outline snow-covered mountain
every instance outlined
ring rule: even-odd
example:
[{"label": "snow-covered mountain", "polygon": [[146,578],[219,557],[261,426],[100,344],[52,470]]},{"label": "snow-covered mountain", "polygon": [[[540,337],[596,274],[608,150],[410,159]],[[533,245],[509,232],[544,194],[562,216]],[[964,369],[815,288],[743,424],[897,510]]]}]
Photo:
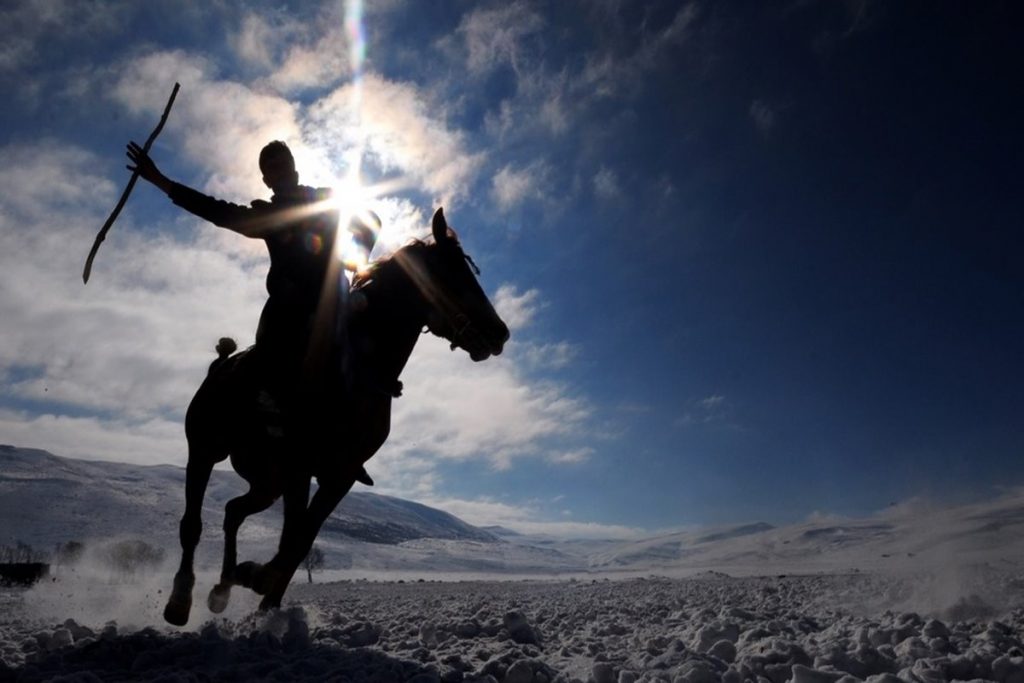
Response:
[{"label": "snow-covered mountain", "polygon": [[[326,553],[328,568],[373,572],[469,572],[509,574],[610,573],[683,575],[706,570],[743,574],[950,567],[959,564],[1024,565],[1024,491],[1009,491],[999,498],[970,505],[941,507],[912,501],[863,519],[829,517],[781,527],[760,523],[690,530],[631,541],[561,539],[518,533],[502,527],[475,527],[445,512],[413,502],[362,491],[350,492],[324,526],[317,542]],[[89,542],[124,537],[144,538],[177,556],[177,528],[183,506],[184,470],[175,466],[141,466],[65,459],[40,450],[0,446],[0,545],[22,540],[43,551],[70,540]],[[224,504],[244,491],[245,482],[230,471],[214,471],[204,503],[205,532],[197,554],[200,563],[212,567],[219,559]],[[240,533],[240,550],[245,557],[261,558],[274,552],[281,527],[280,505],[248,519]]]},{"label": "snow-covered mountain", "polygon": [[590,568],[605,570],[645,567],[655,568],[720,569],[736,574],[787,572],[870,570],[905,570],[973,565],[1012,566],[1024,565],[1024,490],[1016,490],[992,500],[961,506],[938,506],[917,502],[896,506],[867,518],[824,518],[777,528],[763,523],[711,530],[690,531],[606,546],[588,554]]},{"label": "snow-covered mountain", "polygon": [[[0,445],[0,544],[11,544],[21,540],[45,551],[64,541],[90,541],[125,536],[143,537],[168,548],[177,548],[177,529],[184,502],[184,469],[172,466],[143,466],[62,458],[44,451]],[[324,526],[321,538],[331,546],[357,542],[395,546],[406,542],[427,539],[488,545],[500,542],[497,536],[469,524],[448,513],[410,501],[355,490],[349,494]],[[246,491],[246,483],[231,471],[213,471],[204,504],[205,539],[220,532],[225,502]],[[275,544],[281,525],[280,502],[269,512],[251,517],[243,527],[240,538],[260,545]]]}]

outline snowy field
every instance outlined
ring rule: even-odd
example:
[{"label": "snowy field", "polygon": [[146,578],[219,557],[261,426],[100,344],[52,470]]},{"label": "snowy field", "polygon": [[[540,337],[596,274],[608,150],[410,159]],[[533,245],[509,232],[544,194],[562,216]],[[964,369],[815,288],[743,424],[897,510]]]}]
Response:
[{"label": "snowy field", "polygon": [[159,616],[169,576],[125,584],[93,577],[59,578],[30,589],[4,589],[0,596],[0,680],[29,681],[205,681],[306,680],[371,682],[502,681],[510,683],[671,681],[936,681],[969,680],[1024,681],[1024,573],[982,566],[948,573],[798,575],[736,578],[709,572],[686,578],[583,579],[551,581],[437,581],[296,583],[289,589],[284,610],[266,615],[253,614],[254,596],[238,589],[228,613],[212,621],[202,602],[212,576],[198,578],[193,622],[181,631],[164,626]]}]

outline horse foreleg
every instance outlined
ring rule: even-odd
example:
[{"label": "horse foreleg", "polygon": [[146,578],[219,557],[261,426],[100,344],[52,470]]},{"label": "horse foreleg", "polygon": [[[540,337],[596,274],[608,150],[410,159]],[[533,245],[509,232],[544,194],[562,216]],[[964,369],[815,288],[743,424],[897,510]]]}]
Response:
[{"label": "horse foreleg", "polygon": [[187,623],[192,601],[191,594],[195,579],[193,569],[194,553],[202,532],[201,506],[204,495],[216,458],[190,447],[189,456],[186,472],[185,511],[180,523],[179,536],[182,552],[181,561],[173,582],[173,588],[164,612],[164,619],[175,626],[182,626]]},{"label": "horse foreleg", "polygon": [[261,602],[260,609],[264,610],[279,607],[285,592],[299,566],[310,551],[322,525],[355,483],[356,479],[354,474],[342,484],[321,485],[310,502],[305,517],[305,526],[293,544],[287,549],[287,555],[283,554],[284,546],[276,559],[281,560],[274,582]]},{"label": "horse foreleg", "polygon": [[235,573],[237,558],[237,536],[240,526],[248,516],[261,512],[271,506],[275,499],[272,492],[251,488],[249,492],[230,501],[225,505],[224,530],[224,555],[220,580],[211,590],[207,601],[209,609],[215,613],[220,613],[225,609],[230,598],[231,587],[235,582]]},{"label": "horse foreleg", "polygon": [[[390,412],[391,398],[373,395],[356,404],[359,414],[352,414],[350,423],[362,426],[357,434],[351,435],[346,453],[351,462],[358,462],[350,470],[340,469],[320,478],[320,485],[310,504],[306,516],[306,527],[300,542],[292,548],[289,556],[281,559],[281,551],[275,560],[280,559],[277,581],[265,595],[260,607],[264,609],[279,607],[284,594],[294,574],[311,549],[322,525],[352,487],[360,474],[365,471],[361,467],[384,443],[390,431]],[[362,437],[353,441],[352,436]]]}]

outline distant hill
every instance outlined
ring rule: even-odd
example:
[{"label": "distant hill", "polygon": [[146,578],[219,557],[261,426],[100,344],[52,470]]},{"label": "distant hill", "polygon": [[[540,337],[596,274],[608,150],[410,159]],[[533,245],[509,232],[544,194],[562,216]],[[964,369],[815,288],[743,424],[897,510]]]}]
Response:
[{"label": "distant hill", "polygon": [[[184,504],[184,469],[172,466],[143,466],[62,458],[45,451],[0,445],[0,543],[11,544],[20,539],[46,551],[61,542],[135,535],[177,546],[177,528]],[[500,542],[496,535],[473,526],[448,513],[410,501],[355,490],[348,495],[324,525],[323,535],[337,542],[348,540],[390,545],[422,539],[436,539],[490,544]],[[207,532],[221,527],[225,502],[245,491],[247,485],[234,472],[214,470],[204,503],[203,516]],[[251,517],[243,527],[243,539],[276,541],[280,526],[280,502],[270,512]]]},{"label": "distant hill", "polygon": [[[823,518],[780,527],[759,523],[690,530],[634,540],[575,540],[520,533],[502,526],[476,527],[450,514],[414,502],[357,490],[350,493],[326,522],[317,541],[327,556],[327,567],[365,571],[519,573],[523,574],[614,573],[686,575],[711,570],[739,574],[804,573],[822,571],[933,569],[972,564],[1012,568],[1024,566],[1024,488],[981,503],[951,507],[911,501],[865,518]],[[172,466],[145,466],[67,459],[39,450],[0,445],[0,544],[11,545],[21,540],[44,552],[66,541],[102,541],[134,536],[165,548],[176,559],[178,522],[183,509],[184,469]],[[231,471],[214,471],[203,507],[205,527],[197,558],[200,565],[215,566],[222,551],[222,526],[224,503],[245,491],[246,483]],[[240,534],[240,554],[245,558],[265,559],[275,550],[281,527],[280,504],[247,520]]]},{"label": "distant hill", "polygon": [[740,574],[866,570],[917,570],[936,571],[971,565],[1011,568],[1024,566],[1024,491],[1016,490],[990,501],[960,506],[928,505],[921,503],[897,506],[866,518],[830,518],[777,527],[762,523],[663,535],[657,537],[606,545],[587,555],[592,570],[624,570],[646,566],[652,570],[722,570]]},{"label": "distant hill", "polygon": [[481,526],[479,528],[492,534],[499,537],[515,537],[522,536],[522,534],[514,530],[498,525]]}]

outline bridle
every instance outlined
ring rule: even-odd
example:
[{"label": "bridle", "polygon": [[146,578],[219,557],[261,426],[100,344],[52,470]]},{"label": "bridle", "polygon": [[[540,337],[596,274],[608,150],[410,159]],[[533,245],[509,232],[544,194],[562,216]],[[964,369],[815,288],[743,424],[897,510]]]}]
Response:
[{"label": "bridle", "polygon": [[450,348],[453,350],[459,347],[459,340],[467,331],[471,326],[471,322],[468,316],[463,313],[459,313],[452,319],[448,319],[449,326],[452,331],[452,335],[450,340]]},{"label": "bridle", "polygon": [[[480,333],[475,331],[472,320],[466,313],[459,311],[453,315],[449,313],[443,300],[448,297],[439,297],[440,301],[433,307],[442,319],[450,335],[439,334],[428,324],[423,332],[433,332],[449,341],[451,350],[461,347],[472,353],[472,346],[487,346]],[[471,256],[465,253],[459,244],[455,247],[470,269],[477,277],[482,272]],[[479,344],[472,344],[475,340]],[[472,340],[471,336],[477,338]]]}]

